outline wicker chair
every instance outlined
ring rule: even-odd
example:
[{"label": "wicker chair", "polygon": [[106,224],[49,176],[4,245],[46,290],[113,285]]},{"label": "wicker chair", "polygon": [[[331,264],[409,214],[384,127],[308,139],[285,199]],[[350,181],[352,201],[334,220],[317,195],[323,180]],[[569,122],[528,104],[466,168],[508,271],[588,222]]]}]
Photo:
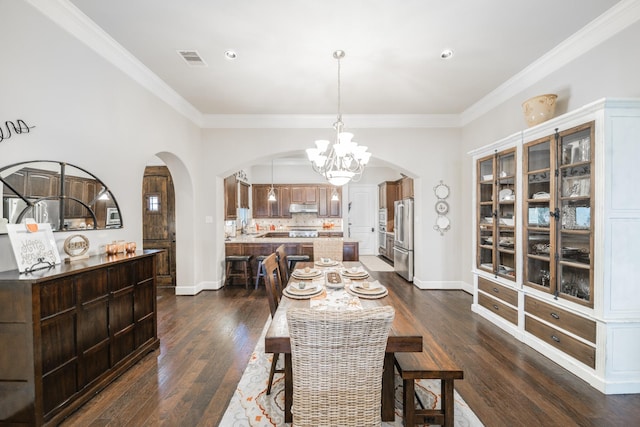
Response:
[{"label": "wicker chair", "polygon": [[314,261],[320,261],[321,258],[329,258],[335,261],[343,261],[343,239],[323,238],[314,240],[313,245],[313,253]]},{"label": "wicker chair", "polygon": [[385,306],[351,311],[340,311],[293,308],[287,312],[287,317],[291,342],[293,397],[292,410],[293,426],[358,426],[381,426],[381,396],[383,365],[389,330],[395,314],[393,307]]},{"label": "wicker chair", "polygon": [[[279,268],[275,252],[264,259],[263,264],[265,271],[265,286],[269,303],[271,315],[273,317],[277,309],[282,293],[283,286],[280,279]],[[284,369],[277,369],[277,365],[279,357],[278,353],[273,355],[268,381],[268,384],[266,394],[270,394],[275,373],[283,373]]]},{"label": "wicker chair", "polygon": [[288,283],[289,279],[288,259],[285,248],[284,244],[278,247],[275,252],[277,257],[279,268],[281,281],[283,285],[284,284]]}]

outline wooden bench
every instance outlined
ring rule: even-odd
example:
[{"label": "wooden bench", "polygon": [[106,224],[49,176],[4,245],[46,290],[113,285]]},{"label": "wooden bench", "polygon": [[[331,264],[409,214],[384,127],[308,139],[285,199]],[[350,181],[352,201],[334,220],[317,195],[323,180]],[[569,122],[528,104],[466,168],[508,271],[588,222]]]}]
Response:
[{"label": "wooden bench", "polygon": [[[398,372],[403,381],[403,414],[405,427],[424,424],[434,424],[449,427],[454,427],[454,379],[463,379],[463,372],[436,343],[429,344],[429,337],[424,336],[424,347],[422,352],[395,352],[395,365]],[[426,409],[418,397],[420,408],[416,408],[415,381],[421,379],[441,379],[441,400],[440,409]]]}]

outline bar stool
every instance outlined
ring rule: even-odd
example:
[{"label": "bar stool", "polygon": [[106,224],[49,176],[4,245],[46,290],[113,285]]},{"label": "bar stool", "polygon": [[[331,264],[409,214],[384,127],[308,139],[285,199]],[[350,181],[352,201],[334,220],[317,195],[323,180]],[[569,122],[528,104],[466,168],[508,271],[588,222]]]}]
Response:
[{"label": "bar stool", "polygon": [[259,285],[260,279],[261,277],[265,277],[266,273],[266,270],[263,261],[269,256],[265,255],[258,255],[257,257],[256,255],[257,265],[257,272],[255,285],[255,289],[257,289]]},{"label": "bar stool", "polygon": [[[253,256],[251,255],[231,255],[225,257],[226,272],[226,276],[225,285],[232,282],[232,277],[240,277],[244,279],[245,284],[245,288],[247,290],[251,275],[251,267],[250,262]],[[234,268],[236,263],[241,263],[241,269],[237,268]]]},{"label": "bar stool", "polygon": [[287,255],[287,260],[289,264],[288,269],[289,267],[289,273],[291,273],[294,269],[297,262],[306,262],[310,261],[310,256],[308,255]]}]

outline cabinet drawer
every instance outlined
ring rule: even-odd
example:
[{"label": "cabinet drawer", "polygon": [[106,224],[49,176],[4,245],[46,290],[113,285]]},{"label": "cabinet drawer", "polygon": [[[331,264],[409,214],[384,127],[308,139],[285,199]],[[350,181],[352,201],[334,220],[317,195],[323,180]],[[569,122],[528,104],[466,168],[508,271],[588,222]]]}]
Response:
[{"label": "cabinet drawer", "polygon": [[518,294],[515,290],[480,277],[478,277],[478,288],[486,293],[498,298],[507,303],[517,307],[518,303]]},{"label": "cabinet drawer", "polygon": [[525,311],[528,313],[546,321],[561,329],[565,330],[593,343],[596,343],[596,322],[592,320],[582,317],[560,308],[553,305],[525,295]]},{"label": "cabinet drawer", "polygon": [[517,324],[518,315],[516,310],[510,307],[496,299],[489,297],[482,293],[478,293],[478,301],[480,305],[493,312],[497,314],[506,320],[514,324]]},{"label": "cabinet drawer", "polygon": [[525,317],[525,330],[558,349],[590,367],[595,369],[595,348],[588,345],[574,338],[527,315]]}]

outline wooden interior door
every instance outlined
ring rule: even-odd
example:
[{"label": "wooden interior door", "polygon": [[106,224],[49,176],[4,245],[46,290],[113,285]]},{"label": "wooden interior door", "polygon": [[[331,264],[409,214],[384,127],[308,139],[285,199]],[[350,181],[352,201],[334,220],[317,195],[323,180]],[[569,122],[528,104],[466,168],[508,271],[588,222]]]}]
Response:
[{"label": "wooden interior door", "polygon": [[143,181],[143,249],[164,249],[156,258],[157,272],[157,286],[176,286],[176,271],[175,198],[174,188],[170,172],[166,166],[147,166],[145,170]]}]

